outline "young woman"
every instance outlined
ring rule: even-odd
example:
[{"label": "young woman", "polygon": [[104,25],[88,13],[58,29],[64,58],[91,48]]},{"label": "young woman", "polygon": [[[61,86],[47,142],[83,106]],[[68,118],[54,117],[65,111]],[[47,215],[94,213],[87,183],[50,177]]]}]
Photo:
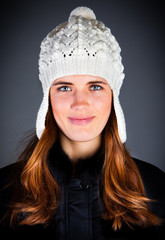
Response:
[{"label": "young woman", "polygon": [[164,192],[165,174],[159,169],[150,164],[131,157],[125,147],[126,133],[124,116],[119,100],[120,89],[124,78],[119,46],[111,32],[102,22],[96,20],[96,17],[92,10],[86,7],[78,7],[71,12],[68,21],[56,27],[42,42],[39,63],[39,76],[42,84],[44,96],[37,116],[36,131],[31,137],[29,142],[17,162],[0,170],[1,177],[0,181],[1,187],[0,205],[1,217],[1,232],[7,235],[31,237],[35,234],[42,237],[51,235],[55,239],[61,240],[88,239],[101,240],[118,239],[138,239],[147,237],[147,239],[163,239],[164,232],[163,218],[165,217]]}]

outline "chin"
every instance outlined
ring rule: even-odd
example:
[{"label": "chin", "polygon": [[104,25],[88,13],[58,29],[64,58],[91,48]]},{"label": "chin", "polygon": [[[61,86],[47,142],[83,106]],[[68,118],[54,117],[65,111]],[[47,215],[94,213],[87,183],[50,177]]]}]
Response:
[{"label": "chin", "polygon": [[91,134],[87,133],[89,134],[85,133],[83,134],[82,132],[81,134],[79,133],[77,134],[72,134],[68,136],[67,137],[71,140],[77,142],[88,142],[96,138],[98,135],[94,134]]},{"label": "chin", "polygon": [[93,139],[91,138],[92,139],[89,138],[74,138],[70,140],[73,140],[71,141],[78,142],[89,142]]}]

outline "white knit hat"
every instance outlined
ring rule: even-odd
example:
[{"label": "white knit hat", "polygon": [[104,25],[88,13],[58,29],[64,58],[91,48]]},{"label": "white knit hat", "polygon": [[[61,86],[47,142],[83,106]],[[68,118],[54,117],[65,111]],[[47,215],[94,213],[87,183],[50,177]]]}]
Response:
[{"label": "white knit hat", "polygon": [[106,27],[101,21],[96,20],[96,17],[94,13],[90,8],[84,7],[78,7],[72,11],[67,22],[61,24],[51,31],[42,42],[39,61],[39,78],[42,84],[44,96],[37,116],[36,127],[36,133],[39,140],[45,128],[45,122],[49,101],[49,89],[54,80],[62,76],[83,74],[97,76],[104,78],[109,84],[113,92],[114,105],[117,121],[119,135],[123,144],[126,140],[126,129],[124,115],[119,100],[120,89],[123,82],[124,76],[120,53],[121,50],[116,40],[112,34],[110,29]]}]

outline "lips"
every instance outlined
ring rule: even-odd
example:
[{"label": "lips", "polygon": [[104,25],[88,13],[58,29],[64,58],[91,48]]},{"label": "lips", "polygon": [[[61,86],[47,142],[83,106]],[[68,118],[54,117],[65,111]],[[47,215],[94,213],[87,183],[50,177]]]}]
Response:
[{"label": "lips", "polygon": [[68,117],[68,118],[71,122],[72,123],[76,125],[78,125],[82,126],[86,125],[92,121],[95,117],[94,116],[82,117],[78,117],[80,116],[76,117]]}]

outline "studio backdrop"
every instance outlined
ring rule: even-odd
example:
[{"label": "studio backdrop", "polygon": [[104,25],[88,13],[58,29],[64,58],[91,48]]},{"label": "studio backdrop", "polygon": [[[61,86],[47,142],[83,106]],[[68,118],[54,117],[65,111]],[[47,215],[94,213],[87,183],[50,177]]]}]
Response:
[{"label": "studio backdrop", "polygon": [[125,116],[127,132],[127,140],[126,145],[132,156],[153,164],[165,171],[165,164],[164,157],[165,153],[164,140],[165,132],[164,123],[165,116],[164,105],[165,101],[164,56],[164,42],[163,7],[157,1],[103,0],[99,1],[95,0],[60,0],[12,1],[6,0],[3,4],[1,16],[1,31],[0,46],[1,50],[0,65],[1,72],[0,79],[0,103],[1,115],[0,134],[1,140],[0,149],[1,155],[0,168],[16,161],[17,151],[19,145],[18,140],[23,137],[28,130],[35,129],[36,119],[37,114],[42,98],[42,90],[38,75],[38,61],[41,41],[51,30],[61,23],[67,21],[70,13],[75,7],[82,6],[86,6],[90,8],[95,12],[97,19],[103,21],[105,25],[111,29],[112,33],[118,41],[121,48],[122,61],[125,69],[125,79],[120,94],[120,100]]}]

